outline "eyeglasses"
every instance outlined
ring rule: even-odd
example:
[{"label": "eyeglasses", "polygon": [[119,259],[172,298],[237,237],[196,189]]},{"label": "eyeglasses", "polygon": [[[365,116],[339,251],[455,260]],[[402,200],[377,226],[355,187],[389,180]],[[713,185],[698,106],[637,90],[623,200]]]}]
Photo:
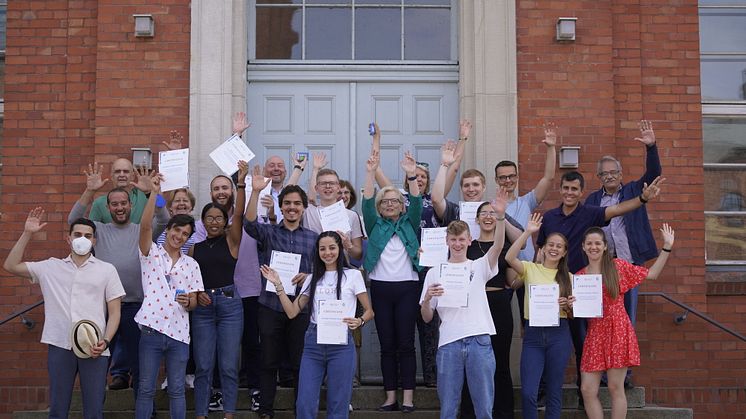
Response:
[{"label": "eyeglasses", "polygon": [[478,214],[478,216],[483,217],[490,216],[495,217],[499,214],[497,212],[493,211],[479,211]]},{"label": "eyeglasses", "polygon": [[417,160],[416,165],[421,166],[422,166],[429,169],[429,163],[425,162],[422,162],[418,161]]},{"label": "eyeglasses", "polygon": [[601,178],[605,178],[610,176],[612,177],[616,177],[622,172],[618,170],[612,170],[610,171],[603,171],[599,173],[598,172],[598,177]]},{"label": "eyeglasses", "polygon": [[319,182],[318,185],[322,187],[331,187],[339,185],[339,182],[331,181],[328,181],[324,182]]},{"label": "eyeglasses", "polygon": [[389,205],[394,205],[399,204],[402,202],[398,199],[381,199],[380,201],[380,205],[384,206]]},{"label": "eyeglasses", "polygon": [[205,216],[205,221],[209,223],[218,222],[216,223],[221,223],[225,221],[225,218],[222,216]]},{"label": "eyeglasses", "polygon": [[498,176],[497,177],[498,182],[512,181],[516,179],[517,178],[517,174],[512,174],[508,175]]}]

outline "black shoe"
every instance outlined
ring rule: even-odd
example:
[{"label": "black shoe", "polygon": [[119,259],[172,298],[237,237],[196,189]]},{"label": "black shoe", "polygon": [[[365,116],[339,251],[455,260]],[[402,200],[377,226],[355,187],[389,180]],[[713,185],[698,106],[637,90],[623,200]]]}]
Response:
[{"label": "black shoe", "polygon": [[584,410],[584,400],[582,396],[583,395],[578,395],[578,410]]},{"label": "black shoe", "polygon": [[221,392],[217,392],[212,395],[212,396],[208,405],[208,411],[211,412],[219,411],[223,411],[223,397]]},{"label": "black shoe", "polygon": [[121,376],[114,376],[111,381],[108,388],[111,390],[121,390],[128,389],[129,387],[129,381],[123,377]]},{"label": "black shoe", "polygon": [[388,405],[382,405],[377,408],[377,411],[382,412],[388,412],[399,411],[399,407],[397,401],[393,403]]},{"label": "black shoe", "polygon": [[631,377],[629,377],[625,379],[624,384],[624,388],[626,389],[630,389],[634,388],[634,385],[632,380]]},{"label": "black shoe", "polygon": [[416,407],[414,405],[410,406],[404,405],[402,404],[400,411],[403,413],[411,413],[415,411],[416,409]]},{"label": "black shoe", "polygon": [[256,389],[252,389],[254,390],[250,390],[250,397],[251,403],[250,410],[255,412],[259,411],[260,403],[260,391]]}]

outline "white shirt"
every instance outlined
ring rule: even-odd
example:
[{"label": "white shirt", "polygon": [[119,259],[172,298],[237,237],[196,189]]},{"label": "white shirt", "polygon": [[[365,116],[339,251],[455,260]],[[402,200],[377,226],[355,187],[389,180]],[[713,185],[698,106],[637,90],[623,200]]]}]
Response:
[{"label": "white shirt", "polygon": [[187,255],[181,255],[175,264],[162,246],[152,243],[148,256],[143,255],[140,251],[140,257],[144,298],[141,308],[135,316],[135,321],[140,325],[149,327],[175,340],[188,344],[190,341],[188,312],[184,307],[175,301],[175,290],[182,290],[187,293],[204,290],[201,274],[198,263],[192,258]]},{"label": "white shirt", "polygon": [[[72,326],[80,320],[92,320],[104,332],[106,327],[107,302],[126,295],[120,280],[116,268],[111,264],[91,256],[78,268],[69,256],[63,259],[53,258],[37,262],[26,262],[26,266],[30,273],[33,282],[40,284],[44,300],[45,318],[41,342],[68,350],[72,349],[70,338]],[[109,356],[108,348],[101,355]]]},{"label": "white shirt", "polygon": [[[304,212],[302,222],[303,227],[305,227],[320,234],[324,231],[321,222],[319,209],[324,207],[309,204],[307,209]],[[353,210],[345,209],[351,229],[349,233],[349,238],[352,239],[363,237],[362,223],[360,217]]]},{"label": "white shirt", "polygon": [[[432,297],[430,304],[431,308],[437,309],[441,321],[438,347],[442,346],[466,337],[475,336],[486,334],[493,335],[497,333],[491,315],[485,289],[485,284],[498,273],[498,267],[496,262],[494,270],[490,269],[487,255],[476,260],[464,262],[452,265],[459,265],[470,264],[472,274],[468,292],[468,303],[466,307],[456,308],[446,307],[438,308],[438,297]],[[427,272],[420,301],[422,305],[429,286],[440,282],[440,271],[437,266]]]},{"label": "white shirt", "polygon": [[[367,292],[362,275],[359,270],[353,269],[345,269],[341,284],[340,299],[344,302],[346,311],[344,317],[355,318],[357,295]],[[317,284],[314,295],[313,310],[310,321],[315,324],[318,313],[319,305],[319,301],[328,300],[337,300],[336,286],[337,280],[337,273],[327,271]],[[304,282],[302,294],[310,297],[310,285],[311,275],[309,275]]]},{"label": "white shirt", "polygon": [[376,265],[369,275],[370,279],[385,282],[419,281],[418,275],[413,268],[404,244],[398,236],[394,234],[386,245]]}]

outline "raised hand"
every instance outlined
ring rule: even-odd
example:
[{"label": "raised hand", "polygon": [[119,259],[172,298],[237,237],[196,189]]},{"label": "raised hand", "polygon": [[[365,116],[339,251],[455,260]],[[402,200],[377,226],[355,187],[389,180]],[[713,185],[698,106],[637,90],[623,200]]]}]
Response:
[{"label": "raised hand", "polygon": [[400,164],[402,169],[404,170],[408,177],[414,176],[416,168],[416,161],[410,151],[406,151],[403,159]]},{"label": "raised hand", "polygon": [[461,139],[465,139],[469,138],[470,132],[472,128],[472,125],[470,121],[466,119],[460,121],[459,130],[459,138]]},{"label": "raised hand", "polygon": [[548,147],[552,147],[556,145],[557,137],[556,126],[554,122],[546,122],[544,125],[544,130],[545,138],[541,141]]},{"label": "raised hand", "polygon": [[675,238],[675,232],[672,227],[670,227],[668,223],[663,223],[663,224],[660,230],[664,242],[663,247],[670,250],[674,244]]},{"label": "raised hand", "polygon": [[533,234],[539,231],[543,220],[543,216],[539,213],[532,213],[531,217],[526,226],[526,230],[524,230],[530,234]]},{"label": "raised hand", "polygon": [[317,171],[325,167],[327,164],[326,154],[322,152],[318,152],[317,154],[315,151],[312,155],[313,161],[313,169]]},{"label": "raised hand", "polygon": [[374,144],[380,144],[380,140],[381,136],[380,130],[378,124],[375,122],[373,122],[375,128],[375,132],[372,137]]},{"label": "raised hand", "polygon": [[265,179],[263,175],[263,168],[259,165],[255,165],[253,170],[252,177],[252,191],[258,192],[262,190],[271,182],[271,178]]},{"label": "raised hand", "polygon": [[151,173],[148,169],[142,166],[135,166],[135,174],[137,179],[136,182],[130,182],[130,185],[136,188],[145,193],[150,193],[152,188]]},{"label": "raised hand", "polygon": [[301,170],[305,170],[308,160],[307,158],[301,161],[297,159],[295,154],[291,156],[292,164],[293,162],[293,167],[298,166],[302,167],[301,168]]},{"label": "raised hand", "polygon": [[339,234],[342,242],[343,247],[345,251],[349,251],[352,247],[353,246],[350,238],[348,234],[339,230],[336,230],[337,234]]},{"label": "raised hand", "polygon": [[261,274],[269,281],[277,287],[282,288],[281,280],[278,273],[272,268],[267,265],[262,265],[260,268]]},{"label": "raised hand", "polygon": [[42,207],[36,207],[30,211],[25,223],[24,227],[24,231],[32,234],[37,232],[43,229],[47,224],[46,222],[42,223],[41,221],[45,213]]},{"label": "raised hand", "polygon": [[653,128],[652,122],[645,120],[641,120],[639,124],[640,131],[641,133],[641,137],[636,137],[635,140],[641,142],[647,146],[651,146],[655,144],[656,140]]},{"label": "raised hand", "polygon": [[456,150],[456,142],[450,139],[441,147],[441,164],[446,165],[444,166],[449,166],[455,162],[457,157],[455,154]]},{"label": "raised hand", "polygon": [[491,205],[494,211],[501,215],[505,213],[508,203],[508,199],[509,195],[505,189],[505,188],[498,186],[496,190],[496,198],[491,201]]},{"label": "raised hand", "polygon": [[368,172],[375,172],[378,168],[380,163],[380,159],[379,152],[373,150],[366,163],[366,168]]},{"label": "raised hand", "polygon": [[249,172],[249,166],[247,162],[243,160],[239,160],[237,164],[238,169],[237,182],[237,183],[241,184],[246,181],[245,180]]},{"label": "raised hand", "polygon": [[163,141],[162,144],[169,150],[177,150],[183,148],[183,135],[179,131],[175,130],[171,130],[170,133],[169,141]]},{"label": "raised hand", "polygon": [[659,176],[654,179],[654,181],[649,185],[645,183],[641,194],[642,198],[646,201],[648,201],[655,198],[659,195],[660,191],[660,187],[666,179]]},{"label": "raised hand", "polygon": [[252,125],[248,122],[247,117],[245,112],[237,112],[233,117],[232,132],[240,136],[247,129]]},{"label": "raised hand", "polygon": [[110,180],[108,179],[102,180],[103,165],[99,165],[95,161],[92,166],[90,163],[88,166],[88,170],[82,170],[86,177],[86,189],[93,192],[97,191],[103,187]]},{"label": "raised hand", "polygon": [[152,193],[159,194],[161,191],[161,187],[160,183],[161,183],[163,179],[163,175],[162,174],[153,172],[150,176],[150,181],[151,185],[150,192]]}]

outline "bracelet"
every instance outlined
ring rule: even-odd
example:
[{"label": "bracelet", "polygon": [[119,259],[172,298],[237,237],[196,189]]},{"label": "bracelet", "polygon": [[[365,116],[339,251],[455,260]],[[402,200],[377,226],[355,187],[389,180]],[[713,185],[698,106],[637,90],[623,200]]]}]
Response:
[{"label": "bracelet", "polygon": [[305,170],[301,167],[303,166],[298,165],[294,165],[294,169],[297,169],[302,171]]},{"label": "bracelet", "polygon": [[416,176],[407,177],[407,180],[410,181],[415,181],[417,180],[417,176],[415,175]]},{"label": "bracelet", "polygon": [[661,248],[662,251],[664,252],[671,253],[672,249]]},{"label": "bracelet", "polygon": [[504,221],[506,219],[504,215],[502,218],[496,218],[497,221]]},{"label": "bracelet", "polygon": [[441,163],[441,166],[446,168],[447,170],[450,166],[450,165],[443,163]]},{"label": "bracelet", "polygon": [[461,137],[460,136],[459,141],[467,141],[468,139],[468,137]]},{"label": "bracelet", "polygon": [[110,341],[108,339],[104,338],[102,340],[104,341],[105,345],[105,346],[104,350],[108,349],[110,346]]},{"label": "bracelet", "polygon": [[362,316],[358,318],[361,320],[361,323],[359,327],[360,327],[364,326],[365,322],[364,318]]},{"label": "bracelet", "polygon": [[643,205],[649,202],[648,201],[648,200],[643,198],[642,194],[641,196],[640,194],[638,197],[640,201]]},{"label": "bracelet", "polygon": [[238,184],[236,185],[237,189],[246,189],[246,184]]},{"label": "bracelet", "polygon": [[276,294],[279,295],[285,291],[284,288],[276,288]]}]

